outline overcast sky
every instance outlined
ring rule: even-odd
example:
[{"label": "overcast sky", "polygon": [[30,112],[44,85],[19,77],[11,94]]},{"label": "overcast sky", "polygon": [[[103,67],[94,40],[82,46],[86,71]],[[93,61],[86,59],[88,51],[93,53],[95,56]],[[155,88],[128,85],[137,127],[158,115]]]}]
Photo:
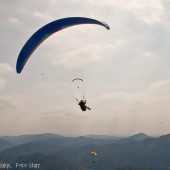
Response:
[{"label": "overcast sky", "polygon": [[[71,136],[76,135],[98,134],[113,135],[132,135],[138,133],[143,132],[149,135],[166,134],[170,132],[170,33],[170,0],[78,0],[0,0],[0,101],[0,136],[5,135],[38,134],[36,133],[54,133]],[[54,20],[72,16],[80,16],[93,18],[107,23],[111,28],[109,31],[102,27],[95,25],[84,25],[72,27],[61,31],[51,36],[39,46],[30,58],[21,74],[17,74],[15,68],[18,55],[23,46],[30,36],[37,30],[44,25]],[[72,80],[77,77],[83,78],[84,84],[85,96],[87,100],[87,105],[93,109],[82,113],[74,97],[81,88],[78,88],[72,84]]]}]

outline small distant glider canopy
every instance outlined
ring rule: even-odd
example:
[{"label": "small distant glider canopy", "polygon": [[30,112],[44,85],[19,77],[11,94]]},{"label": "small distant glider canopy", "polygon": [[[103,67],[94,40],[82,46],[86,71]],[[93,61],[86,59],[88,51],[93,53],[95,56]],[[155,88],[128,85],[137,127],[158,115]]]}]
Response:
[{"label": "small distant glider canopy", "polygon": [[65,28],[66,28],[77,25],[84,24],[96,24],[104,27],[109,30],[110,29],[108,25],[105,23],[94,19],[81,17],[68,17],[70,18],[65,18],[57,20],[54,21],[42,27],[31,36],[28,40],[23,47],[20,52],[17,60],[16,69],[17,73],[21,73],[23,69],[24,66],[29,58],[36,49],[43,41],[56,32],[57,32]]},{"label": "small distant glider canopy", "polygon": [[71,81],[73,82],[77,80],[79,80],[83,82],[83,79],[79,78],[76,78]]}]

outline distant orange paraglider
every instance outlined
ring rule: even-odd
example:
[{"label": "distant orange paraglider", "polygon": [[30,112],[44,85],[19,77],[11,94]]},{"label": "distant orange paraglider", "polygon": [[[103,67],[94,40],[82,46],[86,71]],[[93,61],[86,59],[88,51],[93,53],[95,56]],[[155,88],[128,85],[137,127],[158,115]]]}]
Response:
[{"label": "distant orange paraglider", "polygon": [[98,155],[97,152],[94,151],[89,154],[92,156],[97,156]]},{"label": "distant orange paraglider", "polygon": [[96,156],[99,154],[95,151],[93,151],[89,153],[91,154],[89,155],[93,156],[94,160],[93,159],[93,163],[96,163]]}]

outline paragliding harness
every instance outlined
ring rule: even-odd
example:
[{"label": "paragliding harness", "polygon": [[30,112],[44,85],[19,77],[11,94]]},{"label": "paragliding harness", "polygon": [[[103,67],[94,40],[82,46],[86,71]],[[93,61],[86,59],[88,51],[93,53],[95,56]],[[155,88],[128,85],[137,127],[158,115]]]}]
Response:
[{"label": "paragliding harness", "polygon": [[86,100],[82,100],[79,102],[77,98],[76,100],[80,103],[77,104],[81,106],[80,107],[82,111],[86,111],[86,109],[91,110],[91,108],[87,107],[86,104]]}]

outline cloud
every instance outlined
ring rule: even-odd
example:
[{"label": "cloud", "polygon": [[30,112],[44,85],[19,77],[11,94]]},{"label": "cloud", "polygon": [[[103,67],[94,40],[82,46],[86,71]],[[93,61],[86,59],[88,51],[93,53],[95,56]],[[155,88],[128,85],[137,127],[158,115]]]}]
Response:
[{"label": "cloud", "polygon": [[12,23],[16,24],[20,23],[19,19],[11,17],[10,19],[9,17],[9,22]]},{"label": "cloud", "polygon": [[144,22],[148,24],[159,23],[162,21],[162,15],[164,11],[164,8],[160,0],[151,0],[149,1],[143,0],[139,2],[140,1],[136,1],[132,0],[129,6],[129,7],[139,19],[143,20]]},{"label": "cloud", "polygon": [[108,104],[105,109],[113,112],[115,111],[122,114],[126,114],[127,117],[134,114],[139,113],[144,117],[148,117],[148,114],[157,116],[158,118],[162,118],[161,117],[160,113],[162,112],[166,115],[168,113],[170,109],[169,105],[170,97],[170,80],[163,80],[161,81],[155,82],[150,85],[147,89],[141,91],[135,92],[124,92],[106,93],[100,96],[101,103],[105,101]]},{"label": "cloud", "polygon": [[34,86],[38,88],[49,89],[50,88],[54,88],[54,84],[53,84],[49,82],[44,82],[46,83],[39,83]]},{"label": "cloud", "polygon": [[6,84],[5,80],[0,77],[0,88],[3,88],[5,85]]},{"label": "cloud", "polygon": [[[143,21],[146,24],[151,24],[158,23],[162,22],[163,18],[164,10],[164,5],[163,1],[159,0],[148,0],[150,1],[144,0],[139,1],[133,0],[129,0],[128,2],[125,0],[116,1],[106,0],[107,1],[103,1],[97,5],[100,6],[110,12],[110,10],[113,9],[117,12],[117,13],[121,11],[123,15],[119,14],[119,16],[120,16],[124,15],[125,13],[129,15],[130,13],[136,17],[136,19]],[[115,14],[113,11],[112,14]],[[111,9],[109,10],[107,9]]]},{"label": "cloud", "polygon": [[48,20],[46,21],[52,20],[52,16],[50,16],[50,14],[46,12],[42,12],[36,11],[32,14],[37,18],[38,18],[42,20]]},{"label": "cloud", "polygon": [[161,88],[165,88],[163,87],[168,86],[170,85],[170,80],[163,80],[156,82],[152,84],[149,88],[151,90],[157,90]]},{"label": "cloud", "polygon": [[16,100],[17,99],[10,96],[0,96],[0,113],[3,114],[12,114],[10,113],[15,114],[15,111],[18,110],[18,109],[20,105]]},{"label": "cloud", "polygon": [[57,119],[61,119],[62,117],[61,118],[61,113],[56,110],[57,111],[52,110],[54,111],[48,111],[39,113],[39,114],[41,118],[42,119],[46,120]]},{"label": "cloud", "polygon": [[154,83],[150,86],[148,90],[153,94],[155,94],[155,96],[158,96],[160,100],[161,103],[161,99],[163,103],[163,100],[166,104],[170,99],[170,79],[165,79],[167,80],[161,80]]},{"label": "cloud", "polygon": [[[112,101],[118,101],[119,104],[121,101],[125,103],[142,102],[146,103],[155,101],[156,100],[161,101],[159,100],[163,100],[168,94],[170,98],[170,81],[169,79],[167,80],[162,80],[154,82],[144,90],[143,91],[131,92],[124,92],[106,93],[102,94],[100,98],[103,100]],[[157,94],[162,94],[162,96],[161,96]]]},{"label": "cloud", "polygon": [[89,44],[91,45],[86,45],[86,47],[82,48],[76,49],[67,53],[62,54],[61,58],[55,64],[62,65],[66,68],[75,68],[87,65],[91,63],[95,62],[99,60],[103,57],[102,53],[100,51],[102,44]]},{"label": "cloud", "polygon": [[108,3],[118,7],[119,8],[125,11],[128,11],[132,13],[139,19],[143,21],[147,24],[160,23],[162,20],[163,19],[164,7],[161,0],[152,0],[146,1],[148,0],[143,0],[139,1],[133,0],[127,1],[123,0],[119,2],[113,2]]},{"label": "cloud", "polygon": [[103,94],[101,97],[102,100],[106,100],[109,103],[113,103],[114,108],[115,106],[117,107],[124,106],[120,108],[120,110],[124,108],[130,108],[137,103],[147,103],[149,101],[153,101],[152,98],[152,97],[149,93],[143,92],[130,93],[126,92],[119,92],[115,93]]},{"label": "cloud", "polygon": [[0,74],[5,74],[9,73],[13,71],[13,68],[7,63],[0,63]]},{"label": "cloud", "polygon": [[143,58],[152,59],[154,59],[158,57],[159,56],[157,56],[151,52],[147,51],[145,52],[144,53]]},{"label": "cloud", "polygon": [[6,74],[10,74],[8,73],[13,72],[13,70],[11,66],[9,64],[5,63],[0,63],[0,88],[4,88],[6,84],[6,76],[5,78]]},{"label": "cloud", "polygon": [[73,120],[80,119],[85,119],[89,117],[87,116],[76,113],[70,112],[66,109],[62,108],[59,109],[57,106],[55,111],[53,107],[53,110],[39,113],[39,114],[42,119],[47,119],[45,120],[49,119],[47,120],[53,119],[57,119],[69,121],[67,120],[70,119],[68,120],[73,119]]},{"label": "cloud", "polygon": [[65,116],[69,118],[70,120],[70,118],[77,119],[84,119],[88,118],[88,116],[84,116],[84,115],[77,114],[70,112],[66,113],[65,112]]}]

